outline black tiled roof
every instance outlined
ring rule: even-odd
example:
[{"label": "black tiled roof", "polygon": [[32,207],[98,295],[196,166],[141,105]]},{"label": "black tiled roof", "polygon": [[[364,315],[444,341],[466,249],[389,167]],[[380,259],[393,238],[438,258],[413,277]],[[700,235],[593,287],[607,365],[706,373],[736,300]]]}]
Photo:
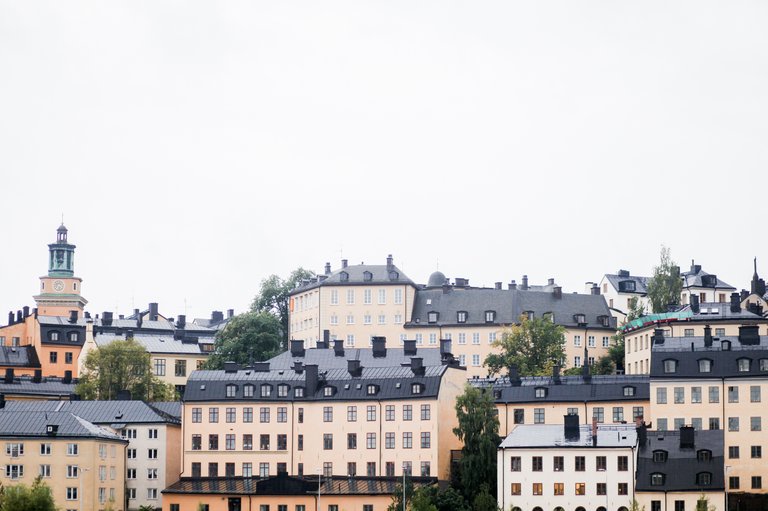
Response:
[{"label": "black tiled roof", "polygon": [[[559,383],[552,377],[522,377],[519,385],[512,386],[508,378],[500,378],[492,382],[481,383],[475,380],[470,380],[474,385],[483,386],[493,386],[495,403],[571,402],[632,401],[649,400],[649,377],[644,375],[596,375],[587,380],[580,376],[560,376]],[[546,388],[545,397],[536,397],[537,388]],[[625,395],[625,386],[633,389],[630,395]]]},{"label": "black tiled roof", "polygon": [[[301,495],[316,494],[318,490],[318,476],[307,476],[299,477],[280,474],[272,477],[264,478],[230,477],[226,478],[183,478],[165,489],[162,493],[171,494],[197,494],[264,495]],[[392,495],[403,480],[399,477],[363,477],[334,476],[322,478],[321,495]],[[429,477],[409,477],[409,481],[417,487],[436,484],[438,479]]]},{"label": "black tiled roof", "polygon": [[[571,294],[561,294],[559,298],[552,292],[475,288],[452,289],[445,293],[442,289],[423,289],[417,291],[411,321],[404,327],[439,327],[461,325],[487,325],[485,313],[489,311],[495,311],[495,321],[491,324],[506,325],[518,323],[521,315],[531,310],[536,318],[547,314],[553,314],[555,323],[567,327],[579,327],[575,315],[584,314],[587,328],[596,329],[615,330],[616,326],[603,295]],[[457,315],[460,310],[467,313],[466,323],[458,323]],[[429,312],[438,312],[437,322],[429,323]],[[609,326],[604,326],[600,320],[601,316],[608,318]]]},{"label": "black tiled roof", "polygon": [[[361,265],[350,265],[344,268],[341,268],[327,275],[321,275],[311,279],[307,282],[295,288],[290,294],[294,294],[306,291],[317,287],[331,285],[389,285],[396,284],[401,285],[406,284],[415,286],[414,282],[403,273],[397,266],[359,264]],[[370,280],[366,280],[365,276],[366,272],[370,273]],[[347,279],[342,281],[342,273],[346,273]]]},{"label": "black tiled roof", "polygon": [[[644,295],[647,294],[647,284],[651,277],[637,276],[633,275],[627,276],[623,276],[612,274],[605,274],[605,277],[615,290],[625,293]],[[635,282],[635,291],[630,291],[620,290],[619,282],[623,282],[624,281],[631,281]]]},{"label": "black tiled roof", "polygon": [[[720,430],[702,430],[694,432],[694,448],[680,448],[680,431],[647,432],[647,442],[639,447],[636,487],[637,491],[661,492],[668,491],[724,491],[724,432]],[[711,473],[711,485],[697,485],[696,475],[702,472]],[[664,474],[664,482],[663,486],[651,485],[651,475],[655,473]],[[666,462],[654,462],[653,451],[666,451]],[[711,451],[711,460],[699,461],[696,454],[701,450]]]},{"label": "black tiled roof", "polygon": [[697,266],[688,271],[681,273],[684,288],[695,287],[704,287],[736,291],[735,290],[737,289],[714,276],[716,281],[714,286],[710,285],[704,286],[703,277],[711,275]]},{"label": "black tiled roof", "polygon": [[360,360],[362,367],[399,367],[410,364],[411,357],[421,357],[425,366],[432,366],[441,365],[441,354],[439,348],[431,348],[417,347],[415,355],[405,355],[403,346],[388,346],[384,357],[374,357],[371,348],[345,348],[343,356],[336,356],[333,347],[327,349],[319,348],[306,349],[303,356],[292,355],[290,351],[283,352],[269,360],[271,369],[291,369],[296,361],[300,361],[305,364],[317,364],[322,370],[331,369],[347,369],[347,360]]},{"label": "black tiled roof", "polygon": [[165,414],[166,415],[176,419],[181,420],[181,401],[173,401],[171,402],[155,402],[149,403],[149,406]]}]

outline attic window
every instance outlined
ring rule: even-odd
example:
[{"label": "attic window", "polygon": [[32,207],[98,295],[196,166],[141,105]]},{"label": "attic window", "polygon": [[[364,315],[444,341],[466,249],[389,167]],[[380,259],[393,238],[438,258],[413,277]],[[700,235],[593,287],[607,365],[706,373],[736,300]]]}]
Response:
[{"label": "attic window", "polygon": [[367,282],[370,282],[372,279],[372,273],[369,271],[365,271],[363,274],[363,280]]},{"label": "attic window", "polygon": [[254,385],[250,384],[246,384],[245,386],[244,384],[244,391],[243,396],[246,397],[253,397],[254,395]]},{"label": "attic window", "polygon": [[343,271],[339,273],[340,281],[345,282],[349,280],[349,276],[348,272],[344,271]]},{"label": "attic window", "polygon": [[538,398],[545,398],[547,395],[547,388],[543,387],[539,387],[535,388],[535,397]]},{"label": "attic window", "polygon": [[457,314],[457,322],[460,323],[466,323],[468,315],[469,314],[465,311],[458,311]]},{"label": "attic window", "polygon": [[396,271],[390,271],[389,274],[389,279],[395,281],[399,279],[399,273]]},{"label": "attic window", "polygon": [[535,316],[535,315],[534,311],[525,311],[524,313],[525,317],[529,320],[533,320]]},{"label": "attic window", "polygon": [[586,324],[586,317],[585,315],[580,313],[581,314],[575,314],[574,317],[574,322],[578,324]]},{"label": "attic window", "polygon": [[543,318],[548,321],[552,323],[554,323],[554,313],[552,312],[546,312],[543,314]]},{"label": "attic window", "polygon": [[609,316],[605,315],[601,315],[597,318],[599,324],[605,327],[609,327],[610,325],[610,321]]},{"label": "attic window", "polygon": [[624,386],[623,389],[623,395],[627,397],[634,396],[635,396],[636,390],[634,386]]},{"label": "attic window", "polygon": [[493,323],[495,320],[496,312],[494,311],[485,311],[485,322],[488,323]]},{"label": "attic window", "polygon": [[278,397],[288,397],[289,385],[285,384],[281,384],[279,385],[278,386]]},{"label": "attic window", "polygon": [[759,362],[759,370],[762,371],[768,371],[768,359],[760,359]]},{"label": "attic window", "polygon": [[201,384],[200,386],[200,390],[202,391],[206,390],[206,386],[205,384]]},{"label": "attic window", "polygon": [[667,359],[663,361],[663,367],[664,373],[676,373],[677,369],[677,360],[673,359]]},{"label": "attic window", "polygon": [[667,461],[668,454],[667,451],[663,450],[654,450],[653,453],[653,461],[657,463],[663,463]]},{"label": "attic window", "polygon": [[262,384],[260,388],[260,396],[263,397],[271,397],[272,385],[268,384]]},{"label": "attic window", "polygon": [[229,384],[227,385],[226,386],[226,397],[228,398],[232,398],[236,397],[237,391],[237,385],[233,384]]},{"label": "attic window", "polygon": [[702,449],[697,451],[697,460],[702,462],[711,461],[712,459],[712,451],[707,449]]},{"label": "attic window", "polygon": [[428,322],[431,323],[436,323],[438,319],[439,315],[439,313],[438,312],[430,311],[428,314]]},{"label": "attic window", "polygon": [[378,393],[379,389],[378,385],[374,384],[368,384],[366,388],[366,391],[367,395],[375,395]]},{"label": "attic window", "polygon": [[711,372],[712,368],[712,360],[708,359],[700,359],[698,360],[699,372],[703,373],[707,373]]},{"label": "attic window", "polygon": [[635,281],[631,280],[625,280],[619,282],[619,291],[622,292],[632,292],[636,291],[636,285]]},{"label": "attic window", "polygon": [[51,331],[49,334],[49,339],[52,341],[58,341],[59,339],[59,332],[57,331]]},{"label": "attic window", "polygon": [[707,486],[711,485],[712,481],[712,474],[709,472],[701,472],[696,474],[696,484],[702,486]]},{"label": "attic window", "polygon": [[299,398],[304,397],[304,387],[295,387],[294,390],[294,397]]},{"label": "attic window", "polygon": [[661,473],[652,473],[650,476],[650,482],[651,486],[663,486],[665,482],[665,474]]},{"label": "attic window", "polygon": [[411,386],[411,393],[414,394],[422,394],[424,390],[424,385],[421,383],[412,383]]},{"label": "attic window", "polygon": [[738,372],[749,372],[751,363],[751,359],[747,358],[741,358],[737,359],[737,368]]}]

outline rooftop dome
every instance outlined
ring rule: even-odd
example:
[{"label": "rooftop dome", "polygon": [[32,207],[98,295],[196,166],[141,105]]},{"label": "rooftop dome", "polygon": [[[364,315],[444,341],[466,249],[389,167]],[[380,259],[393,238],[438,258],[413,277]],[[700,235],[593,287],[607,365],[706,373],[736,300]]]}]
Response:
[{"label": "rooftop dome", "polygon": [[443,273],[439,271],[434,271],[430,276],[428,280],[427,287],[439,287],[443,285],[446,281],[446,277]]}]

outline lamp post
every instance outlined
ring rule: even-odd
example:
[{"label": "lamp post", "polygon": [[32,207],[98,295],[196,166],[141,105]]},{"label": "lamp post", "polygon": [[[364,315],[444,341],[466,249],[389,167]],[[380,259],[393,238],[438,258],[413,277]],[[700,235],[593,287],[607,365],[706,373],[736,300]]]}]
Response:
[{"label": "lamp post", "polygon": [[401,510],[406,511],[406,463],[404,462],[402,466],[403,478],[403,506]]},{"label": "lamp post", "polygon": [[321,486],[322,468],[318,468],[318,488],[317,507],[317,511],[321,511],[321,503],[320,505],[321,499]]}]

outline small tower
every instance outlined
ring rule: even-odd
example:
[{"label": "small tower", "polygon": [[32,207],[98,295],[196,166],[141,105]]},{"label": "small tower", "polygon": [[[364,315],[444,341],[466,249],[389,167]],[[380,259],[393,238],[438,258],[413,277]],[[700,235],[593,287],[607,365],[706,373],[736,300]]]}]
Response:
[{"label": "small tower", "polygon": [[40,294],[34,297],[40,315],[55,316],[69,316],[71,310],[82,312],[87,301],[80,295],[82,279],[74,275],[74,253],[76,246],[68,243],[68,230],[62,223],[56,231],[56,242],[48,245],[49,249],[49,266],[47,275],[40,277],[41,284]]}]

